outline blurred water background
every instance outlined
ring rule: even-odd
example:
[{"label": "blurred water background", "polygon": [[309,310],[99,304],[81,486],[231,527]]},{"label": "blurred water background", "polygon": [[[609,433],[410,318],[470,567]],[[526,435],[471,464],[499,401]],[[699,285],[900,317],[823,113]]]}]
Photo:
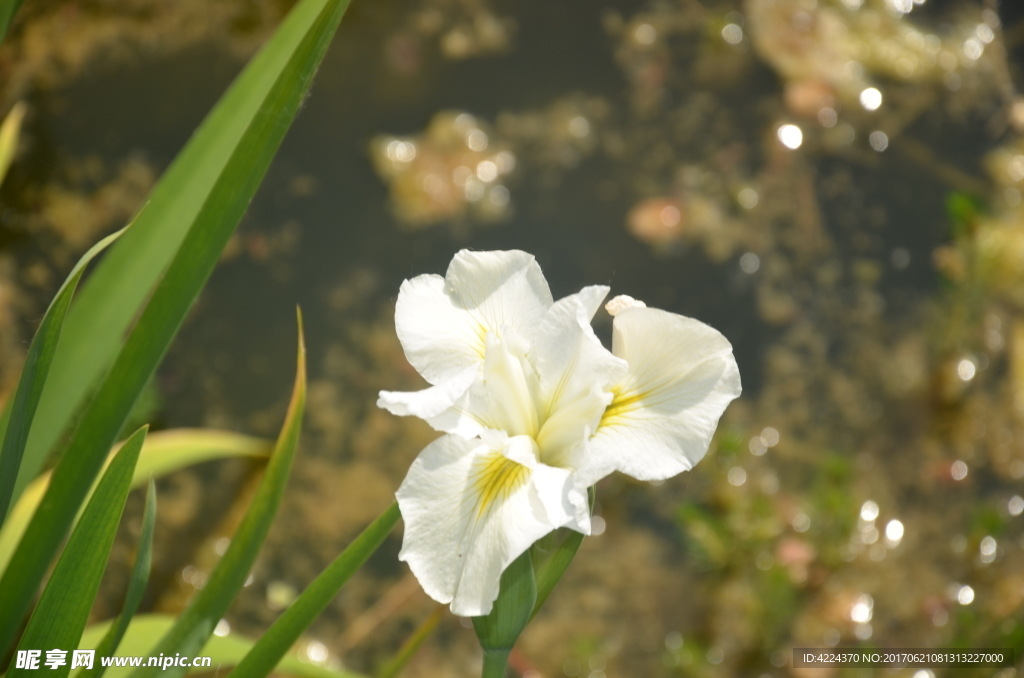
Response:
[{"label": "blurred water background", "polygon": [[[410,462],[435,432],[375,409],[376,392],[420,387],[394,336],[393,302],[403,278],[443,270],[457,249],[523,249],[536,255],[557,298],[594,282],[714,325],[734,343],[745,393],[726,413],[710,455],[694,471],[656,486],[614,476],[598,485],[597,530],[522,640],[512,666],[528,676],[830,676],[790,665],[795,647],[1024,647],[1024,97],[1024,12],[1020,6],[973,0],[670,0],[626,1],[356,0],[263,186],[137,413],[160,427],[208,426],[273,437],[283,417],[291,377],[295,303],[304,307],[310,356],[310,409],[289,492],[252,577],[227,618],[228,627],[255,637],[391,498]],[[0,83],[5,109],[19,99],[30,105],[21,151],[0,193],[0,395],[10,394],[35,322],[78,253],[129,218],[196,125],[289,7],[287,0],[81,1],[28,1],[0,52]],[[259,467],[238,460],[211,463],[161,479],[155,570],[142,610],[177,612],[204,580],[252,491]],[[395,534],[312,628],[302,650],[310,661],[372,672],[435,608],[396,559],[401,537]],[[446,616],[405,676],[469,676],[478,671],[479,651],[467,621]],[[94,620],[116,615],[130,561],[143,498],[134,494]],[[915,670],[856,670],[857,675],[916,676]],[[611,320],[602,310],[594,325],[607,342]]]}]

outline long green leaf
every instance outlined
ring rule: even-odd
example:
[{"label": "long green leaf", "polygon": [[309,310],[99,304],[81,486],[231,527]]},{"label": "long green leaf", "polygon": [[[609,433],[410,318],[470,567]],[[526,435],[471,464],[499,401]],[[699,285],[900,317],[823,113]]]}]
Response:
[{"label": "long green leaf", "polygon": [[[158,641],[173,626],[175,619],[170,615],[145,614],[134,617],[120,645],[119,656],[152,656],[152,651]],[[233,633],[223,636],[213,635],[196,655],[211,657],[211,667],[201,669],[204,673],[212,668],[216,672],[237,664],[253,645],[253,641]],[[337,671],[301,660],[293,653],[289,653],[276,668],[278,672],[302,678],[362,678],[357,674],[344,671]],[[79,645],[80,650],[97,648],[102,638],[108,632],[111,622],[105,622],[87,628]],[[127,678],[133,669],[129,667],[111,667],[104,678]],[[98,651],[96,657],[98,663],[100,655]],[[75,678],[85,678],[80,675]]]},{"label": "long green leaf", "polygon": [[209,429],[195,429],[183,428],[157,432],[149,436],[143,449],[132,485],[139,486],[152,476],[159,477],[188,466],[212,460],[234,457],[269,457],[273,449],[273,441],[232,432]]},{"label": "long green leaf", "polygon": [[[287,415],[272,456],[250,507],[224,555],[213,570],[207,583],[196,595],[168,632],[154,649],[152,653],[195,655],[207,641],[247,578],[282,497],[299,437],[306,398],[306,366],[301,314],[298,314],[299,342],[296,379]],[[158,675],[173,678],[184,674],[185,668],[173,667],[161,672],[160,668],[144,667],[135,672],[135,678]]]},{"label": "long green leaf", "polygon": [[[32,430],[15,490],[15,497],[42,470],[47,459],[123,345],[125,332],[139,316],[154,287],[174,257],[178,256],[188,234],[208,230],[212,239],[225,241],[239,220],[308,91],[313,76],[350,0],[299,0],[270,39],[224,95],[150,193],[148,205],[133,227],[89,277],[70,312]],[[198,268],[213,266],[222,247],[211,242],[214,252],[201,255],[189,248]],[[192,298],[199,288],[180,292]]]},{"label": "long green leaf", "polygon": [[[219,256],[257,188],[291,122],[347,6],[347,0],[304,0],[290,12],[301,17],[312,10],[316,16],[292,51],[286,63],[263,96],[253,90],[262,77],[275,76],[258,71],[254,82],[244,76],[243,99],[254,97],[261,103],[229,154],[229,158],[207,191],[191,195],[184,185],[157,189],[129,236],[138,232],[151,236],[153,230],[170,226],[161,220],[171,213],[180,218],[177,204],[203,197],[186,236],[111,366],[96,389],[57,464],[47,492],[0,581],[0,597],[8,604],[0,618],[0,648],[7,646],[14,636],[18,617],[28,608],[32,594],[56,552],[107,452],[140,393],[153,374],[186,315],[215,266]],[[126,280],[131,287],[144,287],[147,276],[131,267],[121,271],[122,280],[110,280],[101,266],[93,277],[115,286],[107,298],[97,299],[95,307],[86,304],[85,293],[76,307],[91,308],[108,322],[85,334],[65,335],[60,345],[91,352],[95,341],[102,343],[118,325],[117,317],[111,320],[112,309],[124,310],[123,300],[115,296]],[[146,259],[141,235],[112,250],[105,263],[127,249],[132,257]],[[32,429],[62,428],[64,421],[42,423],[38,415]],[[81,374],[88,373],[90,361],[84,358],[81,364],[71,363]],[[305,24],[300,20],[286,22],[290,34]],[[207,163],[199,162],[190,169],[209,175]],[[216,118],[221,123],[239,124],[237,120]],[[50,378],[47,387],[64,382]]]},{"label": "long green leaf", "polygon": [[397,503],[393,504],[359,535],[303,592],[275,622],[231,674],[232,678],[259,678],[268,675],[305,630],[326,607],[352,575],[377,549],[401,517]]},{"label": "long green leaf", "polygon": [[[88,263],[125,231],[121,230],[103,239],[88,251],[76,264],[48,308],[30,346],[14,398],[0,454],[0,526],[4,522],[13,492],[14,484],[22,458],[31,425],[61,332],[63,321],[75,290]],[[0,127],[0,140],[5,130]]]},{"label": "long green leaf", "polygon": [[[224,431],[201,429],[173,429],[148,435],[139,458],[132,481],[132,487],[139,487],[151,477],[159,477],[197,463],[223,458],[240,456],[267,457],[272,450],[272,441]],[[49,485],[50,473],[46,473],[34,480],[23,492],[0,530],[0,574],[4,571]],[[114,458],[117,448],[109,454],[107,463]]]},{"label": "long green leaf", "polygon": [[[148,427],[143,427],[130,437],[106,471],[61,556],[21,639],[18,650],[65,649],[76,647],[87,622],[117,530],[130,487],[132,476]],[[8,673],[8,678],[20,678],[36,673],[31,669],[14,667]],[[49,674],[60,678],[69,674],[70,665],[69,660]]]},{"label": "long green leaf", "polygon": [[[4,179],[16,153],[22,121],[27,110],[26,105],[22,102],[17,102],[0,125],[0,184]],[[0,17],[4,10],[4,0],[0,0]],[[2,38],[2,32],[0,32],[0,38]]]},{"label": "long green leaf", "polygon": [[[129,625],[137,610],[148,582],[152,561],[152,541],[156,512],[156,489],[152,476],[148,484],[142,527],[136,558],[122,610],[115,622],[111,626],[96,648],[96,656],[112,656],[120,643]],[[102,662],[94,661],[93,667],[80,673],[78,678],[99,678],[107,671]]]}]

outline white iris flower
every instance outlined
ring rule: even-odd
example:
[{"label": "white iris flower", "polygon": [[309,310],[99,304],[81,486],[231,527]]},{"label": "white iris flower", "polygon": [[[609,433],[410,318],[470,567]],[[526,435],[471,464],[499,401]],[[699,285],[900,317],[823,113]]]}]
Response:
[{"label": "white iris flower", "polygon": [[614,319],[612,352],[603,347],[591,328],[591,320],[610,289],[595,285],[555,302],[535,258],[521,251],[473,252],[463,250],[454,257],[445,277],[425,274],[404,282],[397,301],[396,329],[408,360],[432,386],[416,393],[381,392],[378,405],[395,414],[419,416],[446,434],[420,452],[396,495],[406,527],[400,559],[408,563],[427,593],[462,617],[490,613],[504,569],[539,539],[560,526],[590,534],[587,488],[615,470],[642,480],[664,480],[689,469],[704,456],[723,410],[740,392],[740,378],[730,343],[717,331],[699,321],[651,308],[622,295],[606,305]]}]

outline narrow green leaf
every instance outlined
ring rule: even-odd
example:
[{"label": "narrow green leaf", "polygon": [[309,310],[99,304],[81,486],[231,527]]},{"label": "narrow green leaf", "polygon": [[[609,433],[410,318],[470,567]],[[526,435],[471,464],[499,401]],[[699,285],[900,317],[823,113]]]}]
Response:
[{"label": "narrow green leaf", "polygon": [[[170,615],[145,614],[136,616],[132,621],[121,643],[118,655],[123,657],[152,656],[152,651],[158,641],[173,626],[175,619]],[[212,635],[197,655],[211,657],[211,667],[199,670],[205,672],[212,669],[215,673],[237,664],[253,645],[253,641],[233,633],[223,636]],[[300,660],[294,653],[288,653],[277,667],[278,672],[302,678],[362,678],[357,674],[344,671],[338,671]],[[83,650],[97,648],[102,639],[109,630],[111,622],[105,622],[87,628],[78,647]],[[104,678],[127,678],[134,669],[127,666],[109,668]],[[101,656],[97,650],[96,663]],[[75,678],[85,678],[80,674]]]},{"label": "narrow green leaf", "polygon": [[377,673],[376,678],[396,678],[405,667],[436,627],[440,620],[445,608],[439,605],[433,613],[429,616],[403,644],[394,658],[390,661]]},{"label": "narrow green leaf", "polygon": [[[173,429],[148,435],[139,458],[132,481],[132,487],[138,487],[152,476],[159,477],[197,463],[223,458],[239,456],[268,457],[272,449],[272,442],[262,439],[229,432],[204,429]],[[21,495],[0,530],[0,574],[4,571],[44,494],[50,482],[50,473],[46,473],[34,480]],[[113,459],[117,451],[117,447],[108,455],[107,464]]]},{"label": "narrow green leaf", "polygon": [[273,441],[232,432],[209,429],[190,429],[184,428],[163,431],[150,435],[145,443],[133,480],[133,486],[139,486],[152,476],[159,477],[194,464],[230,457],[269,457],[273,449]]},{"label": "narrow green leaf", "polygon": [[[66,429],[74,412],[83,411],[59,460],[45,494],[0,581],[0,598],[6,603],[0,614],[0,648],[8,647],[33,596],[139,393],[152,375],[252,197],[298,109],[348,4],[347,0],[300,0],[270,41],[251,62],[156,187],[135,226],[94,272],[68,316],[31,431],[15,489],[15,495],[37,474],[49,450]],[[110,364],[98,386],[95,380]],[[122,333],[131,325],[130,333],[122,341]]]},{"label": "narrow green leaf", "polygon": [[[0,648],[8,644],[13,636],[17,617],[28,607],[32,593],[57,550],[106,454],[142,389],[151,377],[192,304],[214,268],[220,254],[258,186],[301,101],[346,6],[346,0],[329,0],[295,50],[282,74],[273,85],[233,151],[224,171],[216,178],[185,238],[110,368],[95,391],[58,462],[46,494],[18,546],[14,558],[0,580],[0,596],[9,603],[0,619]],[[158,203],[156,194],[128,236],[151,224],[147,216],[169,210],[170,205]],[[93,346],[92,338],[77,335],[68,347]],[[303,0],[297,9],[321,0]],[[103,326],[101,334],[108,335],[112,329]],[[129,274],[133,287],[140,282]],[[112,259],[123,247],[111,251]],[[103,273],[101,266],[91,279]],[[33,430],[41,425],[37,417]],[[135,248],[135,238],[128,243]]]},{"label": "narrow green leaf", "polygon": [[[88,263],[124,232],[123,230],[103,239],[88,251],[77,263],[57,293],[46,312],[29,349],[14,398],[0,454],[0,526],[4,523],[11,500],[15,482],[29,432],[59,339],[64,318],[75,290]],[[3,145],[9,119],[16,114],[13,110],[0,128],[0,178],[3,173]]]},{"label": "narrow green leaf", "polygon": [[[212,572],[206,585],[200,590],[151,653],[196,655],[209,638],[247,578],[283,495],[300,433],[306,397],[306,364],[301,312],[298,316],[299,339],[296,379],[287,415],[272,456],[251,505],[225,553]],[[161,672],[160,668],[144,667],[135,672],[135,678],[159,675],[174,678],[185,673],[185,668],[173,667]]]},{"label": "narrow green leaf", "polygon": [[[536,579],[537,596],[530,619],[534,618],[555,587],[574,558],[583,541],[584,535],[576,531],[563,528],[552,533],[531,548]],[[593,510],[596,492],[592,486],[588,491],[590,509]]]},{"label": "narrow green leaf", "polygon": [[[27,109],[23,102],[18,102],[13,107],[0,125],[0,184],[3,181],[16,153],[22,122]],[[10,3],[5,0],[0,0],[0,18],[5,10],[4,5]],[[0,29],[0,39],[2,39],[2,29]]]},{"label": "narrow green leaf", "polygon": [[303,592],[293,603],[273,624],[230,675],[234,678],[260,678],[269,674],[305,630],[327,606],[353,574],[377,549],[401,517],[397,503],[393,504],[359,535]]},{"label": "narrow green leaf", "polygon": [[[115,247],[94,274],[69,317],[62,342],[71,361],[58,370],[62,352],[59,347],[32,431],[60,432],[81,398],[55,409],[45,403],[48,389],[64,398],[75,392],[83,395],[113,352],[118,356],[96,388],[56,466],[49,487],[0,581],[0,598],[6,602],[0,617],[0,648],[6,648],[13,639],[18,622],[68,530],[113,441],[216,264],[225,245],[261,181],[298,108],[348,4],[346,0],[300,0],[276,34],[290,36],[282,42],[275,37],[246,70],[225,98],[232,103],[223,114],[219,105],[192,142],[199,139],[226,152],[226,158],[207,157],[208,149],[197,149],[180,170],[169,170],[175,181],[162,180],[121,247]],[[173,258],[120,350],[116,351],[120,328],[126,327],[138,308],[123,286],[145,295],[153,269],[161,269],[163,258],[147,248],[153,245],[173,252]],[[31,433],[19,482],[38,471],[42,455],[50,445],[33,449]],[[187,232],[183,241],[167,236],[185,216]],[[75,325],[76,312],[82,310],[101,324]],[[182,172],[191,172],[211,183],[194,186]],[[223,139],[205,133],[211,128],[236,142],[223,148]],[[267,53],[284,57],[286,63],[267,65]],[[238,114],[249,104],[256,106],[251,116]],[[124,264],[119,269],[106,266],[112,261]],[[99,288],[99,298],[87,294]],[[67,382],[68,372],[78,375]],[[196,209],[181,212],[188,204]]]},{"label": "narrow green leaf", "polygon": [[[96,655],[100,657],[112,656],[120,643],[129,625],[137,610],[148,582],[152,561],[152,541],[156,512],[156,490],[154,480],[150,477],[148,485],[141,533],[136,558],[122,611],[96,648]],[[88,669],[79,674],[79,678],[99,678],[107,671],[100,661],[94,661],[92,669]]]},{"label": "narrow green leaf", "polygon": [[[311,81],[348,4],[348,0],[300,0],[218,103],[150,193],[148,206],[132,229],[91,274],[70,312],[32,430],[15,490],[15,497],[43,469],[45,462],[125,343],[125,334],[141,312],[173,258],[193,260],[196,268],[208,271],[215,263],[225,242],[237,224],[308,91]],[[197,272],[192,285],[175,289],[187,300],[188,307],[208,273]],[[184,313],[176,304],[163,310],[177,322]]]},{"label": "narrow green leaf", "polygon": [[[76,647],[86,625],[113,543],[130,487],[132,475],[148,428],[143,427],[130,437],[106,471],[60,558],[21,639],[18,650],[51,649],[64,649]],[[7,678],[16,678],[35,674],[34,670],[14,667],[9,670]],[[49,674],[60,678],[69,674],[71,661],[67,661]]]}]

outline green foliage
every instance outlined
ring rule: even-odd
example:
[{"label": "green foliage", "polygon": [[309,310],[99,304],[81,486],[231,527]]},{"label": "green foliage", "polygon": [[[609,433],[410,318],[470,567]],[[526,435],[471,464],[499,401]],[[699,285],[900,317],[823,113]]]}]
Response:
[{"label": "green foliage", "polygon": [[116,439],[126,438],[129,433],[145,423],[151,423],[158,415],[163,406],[163,399],[154,376],[143,388],[129,414],[126,421]]},{"label": "green foliage", "polygon": [[159,477],[198,463],[232,457],[269,457],[273,449],[272,441],[230,432],[206,429],[173,429],[152,434],[147,439],[142,451],[133,481],[133,487],[139,487],[151,477]]},{"label": "green foliage", "polygon": [[[95,649],[98,657],[113,656],[137,610],[148,581],[152,559],[152,541],[156,511],[156,490],[154,481],[150,478],[148,486],[139,545],[124,604],[120,614]],[[93,668],[82,671],[77,678],[100,678],[107,671],[100,661],[94,661]]]},{"label": "green foliage", "polygon": [[[228,432],[199,429],[176,429],[147,435],[132,481],[132,487],[139,487],[151,477],[159,477],[191,465],[211,460],[236,456],[267,457],[270,453],[273,444],[265,440]],[[46,473],[39,477],[25,489],[0,531],[0,573],[5,569],[14,551],[49,484],[50,474]],[[108,456],[108,463],[114,456],[116,450]]]},{"label": "green foliage", "polygon": [[[61,556],[21,639],[18,649],[61,648],[75,647],[80,639],[100,583],[130,487],[131,479],[147,430],[144,426],[125,443],[103,476]],[[29,669],[12,668],[8,673],[9,678],[31,674]],[[53,675],[60,677],[67,676],[70,670],[70,662],[65,662]]]},{"label": "green foliage", "polygon": [[[49,487],[0,582],[0,595],[5,601],[5,615],[0,616],[0,648],[10,644],[19,621],[59,547],[119,431],[215,265],[222,250],[249,203],[299,107],[348,3],[344,0],[305,0],[295,7],[269,43],[250,64],[165,175],[129,233],[98,267],[68,318],[63,337],[51,369],[27,445],[21,474],[35,474],[53,440],[33,443],[32,435],[58,436],[95,378],[114,355],[113,364],[99,382],[56,466]],[[127,327],[144,301],[144,307],[121,346],[120,331]],[[160,272],[164,271],[147,302],[146,293]]]},{"label": "green foliage", "polygon": [[[246,67],[161,178],[129,233],[113,248],[88,279],[68,317],[30,435],[15,490],[15,497],[40,472],[46,459],[126,343],[125,335],[145,307],[166,318],[166,327],[173,333],[218,259],[222,247],[241,218],[306,94],[320,62],[348,4],[348,0],[303,0],[294,7],[272,37]],[[162,343],[164,338],[148,332],[148,340]],[[153,293],[159,281],[161,290]]]},{"label": "green foliage", "polygon": [[[128,628],[120,645],[118,656],[149,656],[157,643],[174,624],[174,617],[160,614],[144,614],[135,616]],[[223,636],[213,635],[197,654],[211,657],[214,672],[235,665],[252,649],[253,641],[233,633]],[[362,678],[357,674],[345,671],[336,671],[300,660],[294,653],[288,653],[276,668],[278,672],[299,678]],[[78,647],[82,649],[92,649],[97,647],[111,626],[109,621],[87,628]],[[128,678],[133,670],[128,667],[112,667],[104,674],[105,678]]]},{"label": "green foliage", "polygon": [[[242,662],[241,671],[265,676],[273,667],[307,678],[344,678],[345,674],[298,662],[287,650],[384,539],[401,515],[394,504],[348,547],[281,618],[258,645],[236,637],[215,637],[212,632],[247,578],[281,500],[299,438],[306,394],[306,366],[300,314],[297,372],[289,410],[263,479],[239,529],[203,588],[178,618],[135,617],[150,571],[156,504],[154,477],[196,462],[226,456],[267,454],[265,441],[211,430],[158,433],[143,448],[144,428],[110,452],[126,422],[150,417],[154,410],[152,376],[253,196],[310,87],[311,81],[347,8],[349,0],[300,0],[273,36],[233,84],[159,182],[133,223],[88,279],[74,304],[69,303],[86,264],[121,232],[103,241],[83,257],[55,298],[30,349],[18,389],[0,419],[0,520],[14,503],[0,531],[0,655],[8,652],[54,557],[60,557],[18,647],[26,648],[74,648],[77,642],[105,657],[119,647],[126,655],[214,655],[224,666]],[[115,621],[82,635],[130,487],[150,482],[139,548],[122,612]],[[0,131],[0,166],[5,169],[13,154],[22,108],[16,108]],[[181,676],[187,668],[142,667],[133,676]],[[0,36],[20,2],[0,0]],[[404,662],[429,630],[412,639],[397,660]],[[59,453],[52,473],[39,475],[51,450]],[[104,674],[98,664],[84,678]],[[61,553],[61,543],[73,527],[70,539]]]},{"label": "green foliage", "polygon": [[[306,399],[306,365],[301,312],[298,316],[299,333],[296,377],[288,413],[267,468],[250,506],[229,547],[210,575],[208,583],[198,592],[187,607],[153,650],[152,654],[175,655],[196,655],[209,638],[247,578],[281,500],[284,491],[299,438]],[[185,667],[172,667],[162,672],[160,668],[144,667],[135,671],[134,678],[142,678],[158,674],[172,678],[185,674]]]},{"label": "green foliage", "polygon": [[393,504],[357,537],[303,592],[275,622],[231,674],[235,678],[258,678],[268,675],[285,655],[301,634],[326,607],[352,575],[377,549],[401,517],[397,503]]},{"label": "green foliage", "polygon": [[[30,429],[60,336],[64,318],[75,290],[89,262],[124,232],[119,231],[96,244],[79,260],[57,293],[46,312],[29,349],[9,414],[0,455],[0,526],[6,517]],[[0,129],[0,157],[3,150],[4,135],[7,131],[7,120]],[[2,156],[0,158],[0,176],[4,170]]]}]

